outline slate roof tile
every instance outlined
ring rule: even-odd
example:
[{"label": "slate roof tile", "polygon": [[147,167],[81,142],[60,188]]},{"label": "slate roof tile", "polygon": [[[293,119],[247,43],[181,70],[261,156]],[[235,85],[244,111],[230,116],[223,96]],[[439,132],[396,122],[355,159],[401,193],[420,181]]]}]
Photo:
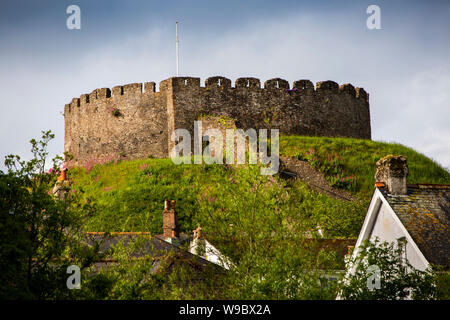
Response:
[{"label": "slate roof tile", "polygon": [[431,263],[441,265],[450,268],[450,185],[415,184],[417,185],[408,185],[408,191],[407,195],[395,196],[388,193],[386,187],[378,187],[391,207],[397,215],[427,260]]}]

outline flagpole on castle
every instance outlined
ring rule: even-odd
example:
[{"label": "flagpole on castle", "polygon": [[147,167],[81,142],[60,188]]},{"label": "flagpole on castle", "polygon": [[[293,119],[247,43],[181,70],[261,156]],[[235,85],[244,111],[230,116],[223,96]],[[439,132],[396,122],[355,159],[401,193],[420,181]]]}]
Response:
[{"label": "flagpole on castle", "polygon": [[179,47],[178,30],[178,22],[176,22],[176,75],[178,78],[179,74]]}]

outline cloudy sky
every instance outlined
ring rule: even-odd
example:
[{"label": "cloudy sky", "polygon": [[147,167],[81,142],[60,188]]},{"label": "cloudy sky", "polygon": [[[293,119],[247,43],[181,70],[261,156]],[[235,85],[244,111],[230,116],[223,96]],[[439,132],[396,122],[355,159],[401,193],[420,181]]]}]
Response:
[{"label": "cloudy sky", "polygon": [[[29,140],[40,136],[40,131],[51,129],[57,137],[50,147],[51,154],[64,152],[64,133],[63,108],[72,98],[99,88],[134,82],[161,81],[175,75],[175,21],[180,21],[180,75],[200,77],[202,81],[209,76],[221,75],[234,80],[242,76],[258,77],[263,81],[277,76],[292,81],[308,78],[314,82],[328,80],[364,87],[370,95],[372,138],[379,141],[399,142],[429,156],[445,167],[450,167],[450,1],[264,1],[260,0],[196,1],[102,1],[3,1],[0,15],[0,160],[10,153],[28,156]],[[77,4],[81,10],[81,30],[69,30],[66,26],[67,6]],[[381,30],[368,30],[366,8],[373,3],[381,8]]]}]

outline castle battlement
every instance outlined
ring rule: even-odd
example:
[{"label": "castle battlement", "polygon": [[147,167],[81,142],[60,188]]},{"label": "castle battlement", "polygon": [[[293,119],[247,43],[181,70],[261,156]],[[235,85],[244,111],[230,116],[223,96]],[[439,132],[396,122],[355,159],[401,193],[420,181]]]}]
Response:
[{"label": "castle battlement", "polygon": [[339,85],[333,81],[324,81],[314,84],[308,80],[293,81],[292,88],[287,80],[279,78],[268,79],[262,86],[260,79],[249,77],[235,79],[233,87],[230,79],[220,76],[208,77],[201,87],[200,78],[190,77],[174,77],[160,82],[158,91],[155,82],[134,83],[107,88],[94,89],[90,94],[84,94],[65,105],[64,111],[65,121],[65,150],[74,156],[73,164],[82,164],[91,159],[100,159],[119,153],[130,159],[152,157],[168,157],[169,151],[173,144],[170,140],[170,135],[176,128],[185,128],[193,132],[193,123],[201,115],[208,114],[225,115],[236,119],[236,126],[243,129],[254,128],[279,129],[281,134],[290,134],[320,136],[338,136],[371,139],[369,103],[369,96],[364,89],[348,84]]}]

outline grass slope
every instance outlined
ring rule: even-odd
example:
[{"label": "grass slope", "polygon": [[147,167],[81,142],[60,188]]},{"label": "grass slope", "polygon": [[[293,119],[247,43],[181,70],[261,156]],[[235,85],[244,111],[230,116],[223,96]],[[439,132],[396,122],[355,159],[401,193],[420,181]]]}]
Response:
[{"label": "grass slope", "polygon": [[237,167],[220,165],[174,165],[170,159],[149,159],[97,165],[88,171],[84,168],[75,168],[69,172],[74,191],[84,200],[95,207],[85,223],[86,231],[149,231],[154,235],[162,232],[162,211],[164,198],[176,199],[181,231],[190,231],[200,223],[205,231],[221,233],[225,237],[229,232],[229,224],[233,224],[233,230],[248,232],[252,229],[272,227],[276,231],[281,225],[293,232],[300,232],[320,225],[331,237],[356,237],[362,224],[373,189],[374,182],[375,162],[387,154],[403,154],[409,159],[409,182],[450,183],[450,174],[436,163],[411,149],[401,145],[354,139],[287,136],[280,139],[280,155],[303,158],[308,149],[314,149],[319,158],[325,159],[336,152],[340,156],[342,169],[356,177],[356,183],[350,191],[361,200],[353,202],[337,200],[313,191],[301,181],[285,181],[275,177],[260,175],[259,168],[255,165]]},{"label": "grass slope", "polygon": [[375,163],[381,158],[389,154],[406,156],[409,168],[408,183],[425,183],[446,184],[450,184],[450,173],[434,161],[410,148],[400,144],[379,142],[368,140],[344,138],[309,137],[290,136],[280,138],[280,154],[286,156],[303,158],[306,153],[309,149],[315,150],[320,159],[326,159],[328,156],[337,154],[342,160],[342,163],[346,172],[355,176],[357,181],[355,189],[350,189],[355,195],[359,195],[362,199],[367,200],[371,197],[374,185]]}]

